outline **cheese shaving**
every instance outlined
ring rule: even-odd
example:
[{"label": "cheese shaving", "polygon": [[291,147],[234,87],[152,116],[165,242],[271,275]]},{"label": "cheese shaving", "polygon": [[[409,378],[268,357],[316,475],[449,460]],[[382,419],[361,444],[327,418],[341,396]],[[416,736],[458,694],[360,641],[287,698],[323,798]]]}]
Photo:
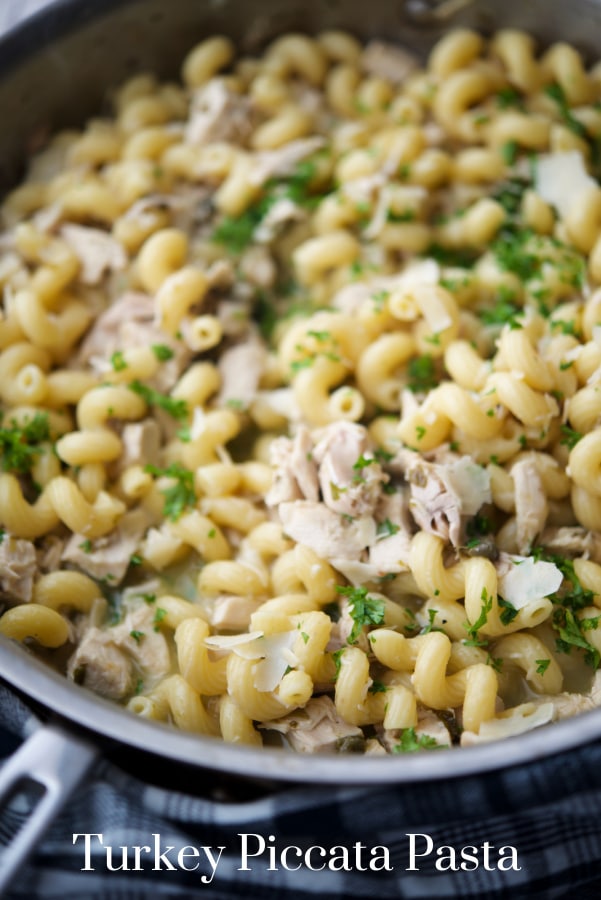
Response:
[{"label": "cheese shaving", "polygon": [[555,593],[559,589],[564,576],[555,564],[544,561],[535,561],[532,557],[510,556],[514,564],[505,574],[500,575],[498,582],[498,591],[500,595],[517,609],[522,609],[531,603]]},{"label": "cheese shaving", "polygon": [[578,150],[538,156],[536,168],[535,185],[537,193],[548,203],[555,207],[561,217],[565,218],[573,205],[582,195],[586,191],[596,187],[597,183],[586,171],[582,155]]}]

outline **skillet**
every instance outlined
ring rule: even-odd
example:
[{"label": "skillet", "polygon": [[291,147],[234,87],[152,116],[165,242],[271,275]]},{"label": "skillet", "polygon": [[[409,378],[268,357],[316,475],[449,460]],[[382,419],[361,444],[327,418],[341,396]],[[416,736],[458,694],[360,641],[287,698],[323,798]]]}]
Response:
[{"label": "skillet", "polygon": [[[283,4],[275,0],[172,0],[166,6],[163,0],[58,0],[0,41],[0,113],[12,127],[0,129],[0,183],[4,188],[18,179],[25,158],[51,130],[80,121],[100,108],[108,90],[135,72],[149,69],[164,77],[173,75],[186,52],[201,38],[212,33],[229,33],[245,52],[255,51],[281,31],[345,27],[363,37],[393,36],[418,53],[425,53],[450,25],[463,25],[486,31],[509,25],[533,32],[544,43],[560,36],[595,58],[591,38],[601,26],[601,1],[574,0],[568,5],[560,0],[507,0],[502,4],[489,0],[372,0],[368,22],[364,5],[356,0],[308,0]],[[601,739],[601,709],[497,744],[404,757],[375,758],[318,755],[310,758],[267,748],[259,750],[225,744],[210,737],[191,736],[135,717],[64,679],[22,648],[0,638],[0,677],[30,704],[44,723],[0,772],[0,811],[24,782],[35,781],[41,788],[41,798],[23,829],[1,857],[0,894],[65,801],[102,753],[164,785],[175,788],[180,780],[203,796],[223,787],[233,795],[272,791],[287,783],[375,785],[433,781],[441,777],[458,779],[470,775],[520,765]]]}]

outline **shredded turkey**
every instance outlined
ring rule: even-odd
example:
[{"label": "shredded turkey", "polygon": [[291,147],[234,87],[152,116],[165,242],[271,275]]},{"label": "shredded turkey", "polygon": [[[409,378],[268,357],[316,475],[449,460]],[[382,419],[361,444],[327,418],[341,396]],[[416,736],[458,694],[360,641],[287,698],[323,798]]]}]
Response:
[{"label": "shredded turkey", "polygon": [[132,466],[158,465],[161,437],[159,425],[152,419],[145,419],[139,422],[128,423],[122,428],[121,436],[123,447],[122,454],[118,461],[119,471],[123,471]]},{"label": "shredded turkey", "polygon": [[296,541],[311,548],[321,557],[329,560],[334,557],[342,557],[346,559],[358,559],[364,549],[374,543],[376,536],[376,525],[373,517],[367,516],[348,521],[321,503],[299,500],[280,504],[279,513],[284,532]]},{"label": "shredded turkey", "polygon": [[128,261],[127,255],[122,244],[106,232],[96,228],[72,224],[65,224],[61,229],[61,235],[75,253],[81,263],[80,279],[84,284],[95,285],[99,283],[107,272],[114,272],[123,270],[126,266]]},{"label": "shredded turkey", "polygon": [[299,499],[305,499],[316,503],[319,495],[319,485],[316,465],[313,456],[313,443],[310,433],[306,427],[300,426],[293,441],[286,438],[277,438],[270,444],[270,455],[273,472],[273,484],[266,497],[266,503],[270,506],[277,506],[284,502]]},{"label": "shredded turkey", "polygon": [[223,595],[216,598],[213,602],[210,619],[213,626],[220,631],[229,631],[238,632],[248,628],[251,616],[262,602],[250,596]]},{"label": "shredded turkey", "polygon": [[299,163],[325,146],[325,139],[319,136],[301,138],[290,142],[275,150],[262,151],[254,155],[254,164],[248,179],[254,184],[258,186],[275,177],[284,177],[292,174]]},{"label": "shredded turkey", "polygon": [[415,452],[403,450],[397,456],[395,461],[404,471],[410,486],[410,497],[409,506],[413,517],[418,526],[424,530],[450,541],[455,547],[460,546],[463,540],[463,524],[462,517],[475,515],[483,504],[491,501],[490,476],[484,468],[475,464],[467,457],[461,457],[449,453],[444,464],[428,462]]},{"label": "shredded turkey", "polygon": [[591,559],[596,562],[601,563],[601,535],[595,532],[590,531],[580,526],[565,526],[561,527],[549,527],[544,529],[540,535],[538,543],[549,551],[560,555],[573,557],[580,556]]},{"label": "shredded turkey", "polygon": [[145,294],[127,291],[104,312],[98,318],[83,342],[78,357],[78,364],[90,363],[100,375],[104,375],[112,370],[111,356],[116,352],[135,347],[150,347],[154,345],[165,345],[173,352],[172,358],[160,363],[155,376],[148,380],[160,391],[170,390],[190,359],[192,352],[180,341],[174,341],[155,325],[155,306],[153,298]]},{"label": "shredded turkey", "polygon": [[67,672],[71,679],[100,695],[113,700],[121,700],[132,692],[135,684],[135,677],[131,660],[115,642],[110,632],[99,628],[90,628],[80,642],[76,651],[69,661]]},{"label": "shredded turkey", "polygon": [[205,85],[195,91],[192,100],[189,119],[185,131],[185,139],[187,143],[197,145],[219,142],[244,144],[250,135],[254,124],[251,104],[249,99],[228,89],[223,80],[213,78]]},{"label": "shredded turkey", "polygon": [[516,542],[518,552],[522,554],[528,553],[536,537],[543,529],[548,515],[548,506],[546,494],[540,473],[534,461],[529,458],[519,459],[511,468],[510,472],[513,479],[515,492],[516,526]]},{"label": "shredded turkey", "polygon": [[461,519],[461,499],[449,483],[444,477],[444,469],[417,457],[407,469],[407,478],[410,484],[411,492],[410,507],[413,518],[419,527],[430,533],[451,541],[454,546],[459,546],[462,540]]},{"label": "shredded turkey", "polygon": [[170,670],[170,655],[166,639],[154,626],[155,611],[153,604],[143,604],[127,613],[122,623],[108,628],[91,627],[85,633],[77,649],[69,661],[68,675],[79,683],[101,695],[116,700],[122,699],[133,691],[137,673],[154,681],[166,676]]},{"label": "shredded turkey", "polygon": [[294,750],[302,753],[337,752],[342,742],[347,742],[351,739],[363,739],[361,728],[346,723],[338,714],[332,700],[324,695],[310,700],[304,708],[295,711],[280,719],[258,724],[262,728],[277,731],[285,736]]},{"label": "shredded turkey", "polygon": [[281,197],[274,202],[253,233],[254,240],[261,244],[268,244],[274,241],[289,223],[302,221],[307,218],[307,213],[303,208],[286,197]]},{"label": "shredded turkey", "polygon": [[85,535],[73,534],[65,546],[62,557],[63,561],[74,564],[85,573],[98,580],[106,580],[112,585],[117,585],[122,581],[131,563],[131,558],[135,553],[149,523],[149,516],[144,510],[139,509],[128,512],[123,516],[114,532],[91,541],[86,540]]},{"label": "shredded turkey", "polygon": [[381,493],[381,485],[387,478],[369,448],[368,436],[364,427],[346,422],[339,422],[326,427],[313,451],[313,457],[319,467],[319,481],[324,503],[333,511],[340,515],[356,517],[373,514]]},{"label": "shredded turkey", "polygon": [[20,602],[29,602],[32,598],[33,583],[37,568],[37,558],[34,544],[30,541],[17,538],[4,531],[0,545],[0,594],[6,595],[9,599]]},{"label": "shredded turkey", "polygon": [[218,405],[229,405],[237,409],[246,410],[255,398],[259,383],[267,363],[267,352],[262,342],[248,339],[244,342],[233,346],[221,354],[218,365],[218,370],[221,376],[221,388],[218,397]]},{"label": "shredded turkey", "polygon": [[555,711],[556,718],[560,719],[569,718],[579,713],[595,709],[601,706],[601,670],[597,670],[588,691],[583,693],[565,691],[555,695],[540,695],[536,702],[552,704]]}]

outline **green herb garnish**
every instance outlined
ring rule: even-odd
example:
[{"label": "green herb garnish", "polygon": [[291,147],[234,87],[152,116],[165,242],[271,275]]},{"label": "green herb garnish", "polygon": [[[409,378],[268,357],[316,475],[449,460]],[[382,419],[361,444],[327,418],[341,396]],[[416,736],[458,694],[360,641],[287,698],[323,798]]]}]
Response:
[{"label": "green herb garnish", "polygon": [[158,361],[162,362],[170,360],[174,357],[174,351],[168,346],[164,344],[153,344],[151,348],[154,354]]},{"label": "green herb garnish", "polygon": [[48,418],[47,413],[36,413],[32,419],[21,426],[13,419],[9,427],[0,427],[0,464],[3,470],[22,475],[29,474],[34,463],[36,456],[41,453],[42,449],[39,445],[50,438]]},{"label": "green herb garnish", "polygon": [[393,753],[401,753],[414,752],[426,749],[441,749],[449,746],[440,744],[428,734],[417,735],[414,726],[403,730],[400,736],[400,741],[393,749]]},{"label": "green herb garnish", "polygon": [[175,419],[182,420],[188,416],[188,406],[185,400],[181,399],[177,399],[167,395],[162,394],[154,389],[149,387],[136,379],[128,385],[129,389],[144,399],[149,406],[154,406],[162,409]]},{"label": "green herb garnish", "polygon": [[175,461],[166,468],[160,468],[153,465],[145,465],[145,471],[156,477],[168,477],[174,479],[174,484],[162,490],[165,500],[163,514],[172,521],[177,520],[186,508],[194,506],[196,502],[196,496],[194,488],[194,473]]},{"label": "green herb garnish", "polygon": [[366,588],[349,586],[345,587],[337,586],[336,591],[349,599],[350,614],[353,620],[353,628],[347,640],[347,644],[355,644],[364,627],[368,625],[378,625],[383,622],[385,613],[385,603],[378,598],[370,597]]}]

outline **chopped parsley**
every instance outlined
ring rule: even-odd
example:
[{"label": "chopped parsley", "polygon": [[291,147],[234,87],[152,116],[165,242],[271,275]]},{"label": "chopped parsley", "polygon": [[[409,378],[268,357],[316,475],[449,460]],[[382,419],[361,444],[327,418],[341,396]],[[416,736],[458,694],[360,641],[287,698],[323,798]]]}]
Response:
[{"label": "chopped parsley", "polygon": [[86,539],[77,546],[85,553],[88,554],[92,552],[92,543],[90,539]]},{"label": "chopped parsley", "polygon": [[372,294],[371,298],[374,302],[375,311],[380,313],[383,309],[384,305],[390,296],[390,292],[386,290],[381,290]]},{"label": "chopped parsley", "polygon": [[557,633],[556,648],[559,652],[569,654],[573,647],[583,651],[585,663],[594,669],[598,668],[601,661],[600,652],[586,640],[585,632],[595,628],[601,616],[588,619],[579,619],[576,613],[593,604],[594,592],[583,587],[576,573],[573,560],[551,553],[540,547],[534,547],[532,554],[535,560],[541,559],[554,563],[561,572],[564,580],[559,590],[548,597],[555,607],[551,617],[551,624]]},{"label": "chopped parsley", "polygon": [[522,328],[522,324],[516,319],[523,314],[523,309],[515,302],[515,293],[503,285],[499,287],[494,304],[491,308],[482,309],[478,314],[483,324],[491,326],[502,325],[508,324],[511,329],[518,329]]},{"label": "chopped parsley", "polygon": [[485,662],[493,668],[493,670],[499,673],[502,671],[503,663],[503,658],[493,658],[489,653]]},{"label": "chopped parsley", "polygon": [[345,587],[337,586],[336,591],[349,599],[350,613],[354,623],[350,634],[347,640],[347,644],[355,644],[364,627],[368,625],[378,625],[383,622],[385,613],[385,603],[378,598],[370,597],[366,588],[349,586]]},{"label": "chopped parsley", "polygon": [[320,197],[311,193],[311,184],[317,171],[315,161],[308,159],[299,163],[292,174],[285,179],[271,180],[265,186],[265,192],[259,199],[238,216],[223,216],[212,235],[212,240],[224,246],[231,254],[240,255],[252,241],[256,229],[272,207],[279,199],[287,198],[298,205],[312,208],[319,202]]},{"label": "chopped parsley", "polygon": [[153,344],[151,348],[155,356],[158,361],[163,362],[170,360],[174,357],[174,351],[168,346],[164,344]]},{"label": "chopped parsley", "polygon": [[493,596],[487,592],[486,588],[484,586],[481,593],[481,602],[482,602],[480,614],[476,621],[472,624],[466,621],[465,626],[471,640],[477,640],[479,630],[487,624],[488,614],[492,610],[493,602]]},{"label": "chopped parsley", "polygon": [[518,152],[518,143],[514,140],[508,140],[501,146],[501,154],[506,165],[511,166],[515,163]]},{"label": "chopped parsley", "polygon": [[559,444],[567,446],[570,450],[585,436],[581,433],[576,431],[567,425],[562,424],[560,429],[562,436]]},{"label": "chopped parsley", "polygon": [[114,371],[119,372],[124,370],[129,366],[125,360],[124,356],[123,351],[117,349],[111,356],[110,360]]},{"label": "chopped parsley", "polygon": [[158,633],[160,624],[167,615],[167,610],[161,607],[156,607],[153,620],[154,631]]},{"label": "chopped parsley", "polygon": [[391,522],[389,518],[386,518],[382,523],[378,523],[376,532],[378,541],[394,535],[400,530],[400,526]]},{"label": "chopped parsley", "polygon": [[507,87],[498,91],[496,98],[496,103],[498,108],[501,109],[516,108],[521,109],[523,105],[523,101],[521,96],[513,87]]},{"label": "chopped parsley", "polygon": [[0,427],[0,464],[3,470],[20,475],[26,475],[30,473],[36,457],[41,451],[40,444],[50,438],[48,418],[47,413],[36,413],[32,419],[21,426],[13,419],[9,427]]},{"label": "chopped parsley", "polygon": [[336,682],[339,676],[341,668],[342,660],[342,655],[345,648],[341,648],[331,654],[335,665],[335,669],[334,682]]},{"label": "chopped parsley", "polygon": [[539,274],[541,263],[539,257],[530,250],[529,242],[533,234],[530,230],[504,228],[492,244],[492,250],[501,269],[512,272],[525,282]]},{"label": "chopped parsley", "polygon": [[161,491],[165,498],[163,514],[172,521],[177,520],[187,507],[195,506],[196,496],[194,488],[194,473],[175,461],[166,468],[160,468],[153,465],[145,465],[145,471],[156,477],[168,477],[174,479],[174,483]]},{"label": "chopped parsley", "polygon": [[240,255],[252,241],[255,230],[258,226],[274,202],[273,198],[266,196],[248,208],[238,216],[224,216],[213,232],[212,237],[213,241],[224,246],[231,254]]},{"label": "chopped parsley", "polygon": [[546,671],[550,664],[551,660],[547,658],[548,659],[539,659],[535,660],[536,666],[536,673],[542,676]]},{"label": "chopped parsley", "polygon": [[384,448],[380,447],[374,450],[374,455],[377,460],[382,464],[389,462],[394,458],[394,454],[385,450]]},{"label": "chopped parsley", "polygon": [[500,204],[510,216],[516,216],[519,212],[522,204],[523,196],[529,185],[529,181],[518,177],[514,177],[501,182],[497,188],[492,194],[492,198]]},{"label": "chopped parsley", "polygon": [[429,391],[437,386],[439,382],[436,371],[433,357],[429,354],[425,354],[420,356],[412,358],[408,364],[408,371],[409,379],[406,386],[414,393]]},{"label": "chopped parsley", "polygon": [[373,680],[372,683],[368,689],[368,692],[373,694],[386,692],[388,689],[386,685],[382,682],[377,680]]},{"label": "chopped parsley", "polygon": [[443,266],[463,268],[470,268],[475,262],[478,256],[476,252],[464,248],[456,249],[443,246],[437,243],[432,243],[426,250],[423,255],[428,258],[432,258]]},{"label": "chopped parsley", "polygon": [[428,609],[428,618],[429,620],[427,625],[423,626],[419,633],[422,635],[427,634],[433,631],[444,631],[442,629],[435,627],[434,623],[438,614],[438,609]]},{"label": "chopped parsley", "polygon": [[401,753],[414,752],[425,749],[441,749],[449,745],[439,744],[432,736],[425,734],[417,735],[414,726],[403,730],[400,736],[399,743],[394,746],[393,753]]},{"label": "chopped parsley", "polygon": [[178,399],[162,394],[154,389],[149,387],[136,379],[128,385],[129,389],[144,399],[149,406],[154,406],[162,409],[175,419],[181,420],[187,417],[189,412],[187,402],[182,399]]},{"label": "chopped parsley", "polygon": [[511,603],[500,596],[498,596],[497,601],[500,608],[500,620],[503,625],[507,626],[517,617],[519,610],[514,607]]},{"label": "chopped parsley", "polygon": [[410,209],[406,209],[400,212],[396,212],[388,208],[387,215],[387,221],[395,223],[401,223],[414,221],[416,217],[415,210]]},{"label": "chopped parsley", "polygon": [[560,117],[566,127],[575,134],[584,140],[588,140],[589,136],[585,127],[579,120],[575,118],[570,108],[566,97],[562,87],[557,83],[553,83],[544,87],[544,93],[556,103],[557,109]]},{"label": "chopped parsley", "polygon": [[353,465],[354,470],[359,472],[370,465],[376,463],[376,457],[365,457],[362,453],[358,458]]},{"label": "chopped parsley", "polygon": [[322,331],[310,330],[306,332],[308,336],[312,336],[319,342],[325,342],[332,339],[332,333],[326,330]]},{"label": "chopped parsley", "polygon": [[130,636],[134,639],[137,644],[139,644],[142,639],[145,635],[145,633],[141,631],[137,630],[133,630],[130,632]]}]

